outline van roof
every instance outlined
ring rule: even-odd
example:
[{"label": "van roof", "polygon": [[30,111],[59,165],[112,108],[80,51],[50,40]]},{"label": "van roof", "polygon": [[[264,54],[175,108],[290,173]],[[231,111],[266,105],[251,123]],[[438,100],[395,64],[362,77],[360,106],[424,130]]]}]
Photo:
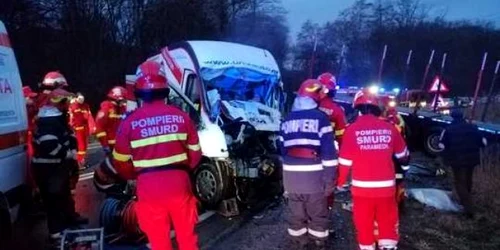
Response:
[{"label": "van roof", "polygon": [[264,49],[246,45],[235,43],[219,41],[187,41],[196,56],[200,68],[225,68],[234,66],[235,67],[242,67],[252,69],[262,73],[280,76],[279,68],[273,56],[269,51]]},{"label": "van roof", "polygon": [[0,33],[6,33],[6,29],[2,21],[0,19]]}]

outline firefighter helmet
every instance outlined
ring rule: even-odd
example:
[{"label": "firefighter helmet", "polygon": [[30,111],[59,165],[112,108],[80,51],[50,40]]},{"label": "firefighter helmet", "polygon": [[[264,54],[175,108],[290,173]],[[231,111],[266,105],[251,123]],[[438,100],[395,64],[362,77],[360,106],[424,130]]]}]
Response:
[{"label": "firefighter helmet", "polygon": [[323,86],[318,80],[314,79],[306,79],[301,85],[297,93],[299,97],[307,97],[311,98],[316,101],[319,101],[321,98],[323,90],[324,92],[324,88]]},{"label": "firefighter helmet", "polygon": [[29,86],[25,86],[21,89],[23,90],[23,94],[25,98],[29,98],[36,97],[38,94],[32,90]]},{"label": "firefighter helmet", "polygon": [[64,87],[68,86],[66,79],[59,71],[54,71],[47,73],[44,78],[42,83],[42,87],[50,89],[54,89],[60,87]]},{"label": "firefighter helmet", "polygon": [[137,70],[136,75],[135,93],[138,98],[149,100],[153,98],[163,98],[167,97],[169,92],[168,83],[165,72],[161,64],[153,61],[146,61],[139,66]]},{"label": "firefighter helmet", "polygon": [[358,91],[354,97],[353,103],[353,107],[355,108],[361,105],[370,105],[375,106],[378,108],[380,108],[379,104],[379,99],[377,95],[373,94],[371,94],[368,90],[364,89],[359,91]]},{"label": "firefighter helmet", "polygon": [[326,89],[331,90],[335,90],[336,86],[336,79],[334,75],[330,73],[326,72],[318,76],[317,80],[321,82],[321,83]]},{"label": "firefighter helmet", "polygon": [[108,92],[107,97],[110,99],[117,101],[124,100],[127,95],[127,91],[124,87],[120,86],[115,86]]}]

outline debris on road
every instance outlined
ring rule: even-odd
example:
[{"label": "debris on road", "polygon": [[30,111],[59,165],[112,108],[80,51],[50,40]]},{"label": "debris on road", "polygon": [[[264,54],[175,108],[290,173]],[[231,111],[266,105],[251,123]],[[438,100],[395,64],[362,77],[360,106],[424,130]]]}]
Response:
[{"label": "debris on road", "polygon": [[464,208],[451,199],[452,192],[447,191],[438,189],[430,188],[414,188],[412,189],[408,189],[407,192],[408,196],[426,205],[436,208],[440,210],[447,211],[460,212]]}]

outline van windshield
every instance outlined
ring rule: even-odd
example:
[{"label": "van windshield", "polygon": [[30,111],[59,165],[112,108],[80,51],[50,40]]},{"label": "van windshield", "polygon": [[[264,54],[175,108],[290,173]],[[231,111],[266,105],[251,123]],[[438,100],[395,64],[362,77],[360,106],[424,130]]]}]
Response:
[{"label": "van windshield", "polygon": [[205,84],[207,92],[211,92],[217,91],[221,100],[230,101],[236,100],[241,101],[256,101],[264,104],[269,105],[270,99],[274,96],[273,92],[277,91],[277,88],[279,81],[278,75],[271,75],[244,68],[229,67],[231,68],[217,69],[213,69],[205,68],[201,69],[201,75]]}]

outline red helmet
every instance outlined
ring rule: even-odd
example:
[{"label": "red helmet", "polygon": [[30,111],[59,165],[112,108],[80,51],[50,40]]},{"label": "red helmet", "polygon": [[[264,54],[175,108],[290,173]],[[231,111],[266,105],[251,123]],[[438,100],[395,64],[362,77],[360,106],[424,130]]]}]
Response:
[{"label": "red helmet", "polygon": [[113,100],[115,100],[117,101],[125,99],[127,95],[127,90],[123,87],[119,86],[115,86],[108,92],[107,97]]},{"label": "red helmet", "polygon": [[371,94],[367,89],[363,89],[363,90],[358,91],[354,97],[353,103],[353,107],[357,107],[359,105],[371,105],[379,107],[379,98],[375,94]]},{"label": "red helmet", "polygon": [[321,83],[326,89],[331,90],[335,90],[336,86],[336,79],[334,75],[330,73],[326,72],[328,73],[324,73],[318,76],[317,80],[321,82]]},{"label": "red helmet", "polygon": [[314,79],[306,79],[301,85],[298,91],[298,96],[303,97],[309,97],[316,101],[318,101],[321,99],[322,93],[324,89],[323,86],[318,80]]},{"label": "red helmet", "polygon": [[139,66],[136,73],[136,80],[135,91],[147,91],[168,89],[168,84],[165,72],[163,69],[162,65],[156,62],[152,61],[146,61]]},{"label": "red helmet", "polygon": [[44,78],[42,84],[43,87],[50,88],[55,88],[63,86],[68,86],[67,82],[64,76],[58,71],[54,71],[47,73]]},{"label": "red helmet", "polygon": [[36,92],[32,91],[32,90],[29,86],[25,86],[22,88],[24,97],[26,98],[31,97],[29,98],[36,97],[38,94]]}]

